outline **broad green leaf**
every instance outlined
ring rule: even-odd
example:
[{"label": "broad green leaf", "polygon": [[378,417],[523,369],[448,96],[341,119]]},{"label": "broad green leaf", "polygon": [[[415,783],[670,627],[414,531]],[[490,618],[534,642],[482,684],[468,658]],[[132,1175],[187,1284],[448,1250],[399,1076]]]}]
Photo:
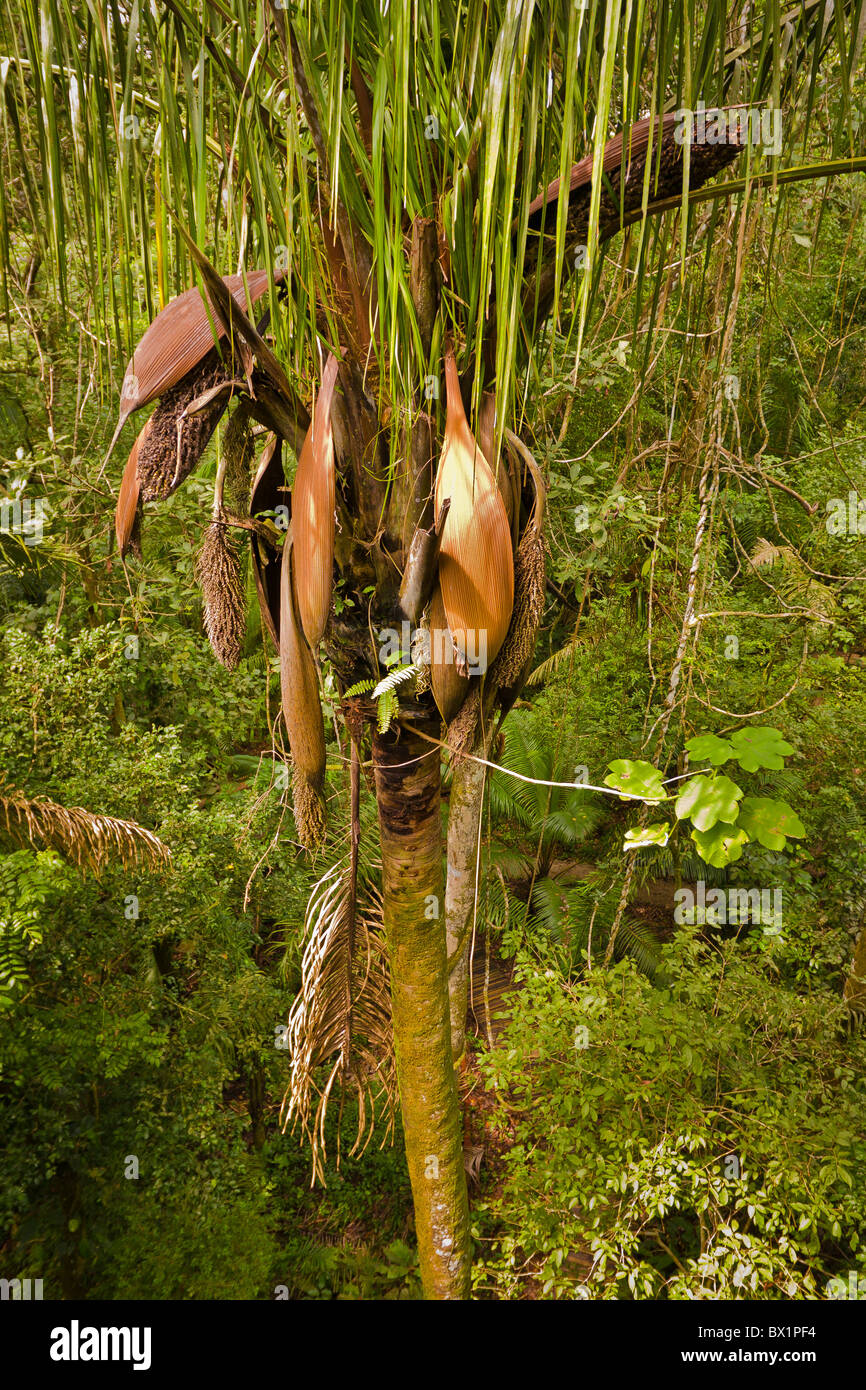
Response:
[{"label": "broad green leaf", "polygon": [[732,826],[720,821],[708,831],[692,830],[691,835],[701,857],[706,863],[714,867],[721,868],[741,857],[744,845],[748,842],[748,834],[738,825]]},{"label": "broad green leaf", "polygon": [[644,847],[655,846],[662,847],[668,843],[672,827],[666,823],[657,823],[646,827],[633,829],[626,832],[623,846],[624,850],[636,849]]},{"label": "broad green leaf", "polygon": [[732,734],[730,741],[734,751],[734,755],[744,770],[752,772],[762,768],[779,770],[784,767],[784,756],[792,754],[795,750],[792,745],[786,742],[778,730],[768,727],[752,727],[738,730]]},{"label": "broad green leaf", "polygon": [[705,733],[694,737],[688,740],[685,746],[690,758],[697,761],[708,761],[712,767],[719,767],[734,755],[733,745],[726,739],[722,739],[711,733]]},{"label": "broad green leaf", "polygon": [[642,760],[618,759],[608,764],[611,773],[604,779],[605,784],[631,796],[640,798],[649,802],[657,802],[667,799],[662,784],[662,773],[651,764]]},{"label": "broad green leaf", "polygon": [[785,801],[760,797],[746,797],[741,804],[738,825],[744,829],[750,838],[758,840],[765,848],[778,851],[785,848],[787,838],[802,838],[805,834],[805,828],[793,809]]},{"label": "broad green leaf", "polygon": [[676,801],[676,813],[679,819],[690,818],[698,830],[707,831],[720,821],[730,824],[737,820],[738,802],[744,791],[726,776],[708,777],[700,773],[686,783]]}]

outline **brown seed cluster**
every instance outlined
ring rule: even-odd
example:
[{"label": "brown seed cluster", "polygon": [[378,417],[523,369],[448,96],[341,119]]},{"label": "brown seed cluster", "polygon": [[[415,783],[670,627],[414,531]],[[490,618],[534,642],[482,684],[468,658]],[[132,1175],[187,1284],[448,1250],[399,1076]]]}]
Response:
[{"label": "brown seed cluster", "polygon": [[518,547],[515,562],[515,601],[509,630],[502,648],[491,668],[490,679],[498,687],[507,687],[513,684],[533,653],[544,606],[546,575],[544,537],[532,528],[528,528]]},{"label": "brown seed cluster", "polygon": [[255,448],[250,426],[250,416],[244,405],[239,405],[234,411],[226,428],[222,447],[226,467],[224,488],[228,507],[236,516],[247,516],[250,505],[251,469],[255,456]]},{"label": "brown seed cluster", "polygon": [[478,681],[456,714],[447,725],[446,740],[453,757],[458,757],[462,754],[471,750],[475,741],[481,713],[481,695],[480,686]]},{"label": "brown seed cluster", "polygon": [[210,644],[218,660],[229,670],[235,669],[240,659],[245,633],[245,596],[239,553],[228,527],[223,520],[216,519],[208,526],[198,558],[196,569],[204,600],[204,625]]},{"label": "brown seed cluster", "polygon": [[322,795],[319,789],[313,785],[296,765],[293,772],[293,812],[299,840],[306,850],[315,851],[323,847],[326,840],[327,827],[325,807]]},{"label": "brown seed cluster", "polygon": [[141,501],[165,500],[185,480],[198,464],[225,407],[225,397],[218,397],[201,411],[182,420],[183,411],[198,397],[227,377],[228,370],[220,352],[215,348],[202,359],[195,369],[163,395],[151,418],[151,427],[138,455],[138,472]]}]

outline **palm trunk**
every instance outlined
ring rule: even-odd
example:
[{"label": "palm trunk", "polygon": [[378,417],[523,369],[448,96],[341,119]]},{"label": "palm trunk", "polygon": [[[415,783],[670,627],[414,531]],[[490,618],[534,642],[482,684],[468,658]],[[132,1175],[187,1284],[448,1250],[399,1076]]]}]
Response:
[{"label": "palm trunk", "polygon": [[[405,726],[374,736],[373,756],[381,838],[385,927],[390,961],[393,1027],[407,1162],[413,1194],[421,1274],[426,1298],[440,1300],[467,1298],[469,1290],[470,1236],[458,1099],[452,1062],[445,927],[442,911],[442,841],[440,815],[440,768],[438,751]],[[424,733],[438,734],[438,721],[428,720]]]},{"label": "palm trunk", "polygon": [[[484,766],[467,758],[455,760],[449,803],[445,908],[447,950],[450,969],[449,986],[452,1055],[455,1063],[461,1059],[465,1050],[469,992],[470,955],[478,857],[478,836],[486,770]],[[471,750],[486,756],[486,744]]]}]

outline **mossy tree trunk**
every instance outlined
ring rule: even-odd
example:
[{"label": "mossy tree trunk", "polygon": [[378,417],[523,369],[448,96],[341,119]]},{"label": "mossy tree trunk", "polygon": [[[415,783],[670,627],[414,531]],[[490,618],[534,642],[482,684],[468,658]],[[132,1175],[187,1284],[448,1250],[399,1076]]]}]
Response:
[{"label": "mossy tree trunk", "polygon": [[[373,756],[383,864],[384,916],[390,963],[393,1026],[407,1162],[413,1194],[420,1267],[426,1298],[439,1300],[464,1299],[469,1294],[470,1236],[459,1106],[452,1060],[442,874],[442,837],[440,813],[440,752],[405,723],[398,729],[374,735]],[[438,737],[439,719],[419,710],[415,728],[429,736]]]},{"label": "mossy tree trunk", "polygon": [[[449,805],[445,902],[446,938],[449,966],[449,990],[452,1057],[456,1063],[464,1056],[466,1043],[466,1026],[469,1003],[470,958],[478,860],[478,839],[486,770],[483,764],[465,757],[454,762]],[[478,739],[471,751],[483,757],[487,756],[486,742]]]}]

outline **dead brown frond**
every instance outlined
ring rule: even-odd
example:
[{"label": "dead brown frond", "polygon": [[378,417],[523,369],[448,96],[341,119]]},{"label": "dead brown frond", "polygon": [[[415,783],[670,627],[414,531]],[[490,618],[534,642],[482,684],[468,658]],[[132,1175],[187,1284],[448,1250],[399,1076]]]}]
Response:
[{"label": "dead brown frond", "polygon": [[329,869],[314,889],[307,908],[301,989],[290,1011],[287,1032],[292,1071],[281,1109],[282,1128],[300,1123],[312,1148],[313,1180],[324,1182],[326,1112],[334,1088],[354,1093],[358,1106],[358,1127],[350,1156],[364,1152],[372,1137],[378,1117],[385,1122],[384,1144],[393,1132],[397,1090],[390,1007],[390,988],[380,894],[373,882],[360,880],[353,895],[350,857]]},{"label": "dead brown frond", "polygon": [[[682,187],[683,144],[676,139],[677,117],[675,113],[667,113],[661,117],[643,118],[631,124],[627,135],[623,130],[605,144],[603,159],[604,184],[602,189],[600,224],[609,236],[623,214],[626,218],[640,207],[647,156],[652,138],[650,202],[678,194]],[[737,157],[741,148],[738,137],[734,143],[712,143],[694,140],[690,148],[689,187],[699,187]],[[569,176],[569,223],[576,221],[589,205],[594,158],[592,153],[573,166]],[[555,220],[560,184],[558,177],[529,206],[530,225],[549,224]]]},{"label": "dead brown frond", "polygon": [[[121,390],[121,406],[119,419],[109,450],[110,454],[125,422],[130,415],[150,402],[163,396],[190,374],[200,361],[214,350],[214,329],[218,339],[225,336],[225,329],[210,303],[210,318],[206,302],[198,288],[193,287],[171,300],[148,327],[127,366]],[[256,303],[268,288],[267,270],[248,272],[247,281],[252,302]],[[224,284],[239,305],[247,304],[247,295],[242,274],[223,277]],[[284,279],[284,272],[280,271],[274,276],[277,281]]]},{"label": "dead brown frond", "polygon": [[45,797],[30,798],[11,788],[0,789],[0,833],[21,847],[30,844],[56,850],[82,869],[87,868],[98,874],[114,858],[124,865],[143,863],[156,868],[168,866],[172,860],[170,850],[155,834],[137,823],[94,813],[80,807],[65,807]]}]

